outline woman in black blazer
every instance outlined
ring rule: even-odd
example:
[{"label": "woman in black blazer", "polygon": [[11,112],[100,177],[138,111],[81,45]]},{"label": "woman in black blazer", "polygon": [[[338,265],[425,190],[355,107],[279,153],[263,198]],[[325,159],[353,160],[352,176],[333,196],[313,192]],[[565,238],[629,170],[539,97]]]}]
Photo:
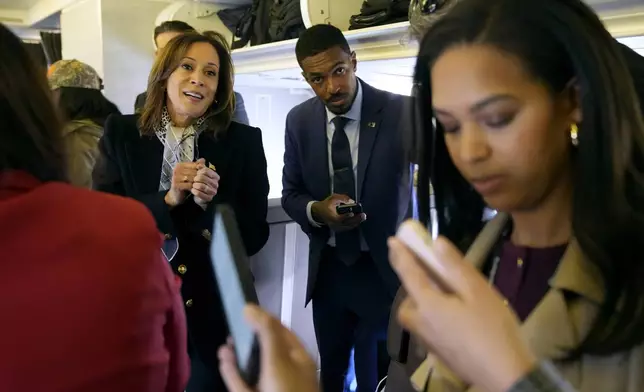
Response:
[{"label": "woman in black blazer", "polygon": [[165,250],[173,268],[182,278],[182,291],[188,323],[188,344],[191,361],[191,377],[187,392],[225,391],[218,370],[217,349],[225,342],[228,332],[210,262],[209,247],[215,204],[226,203],[233,206],[248,255],[256,254],[268,240],[267,203],[269,188],[266,162],[260,129],[231,121],[234,106],[232,61],[224,38],[216,33],[189,33],[174,38],[155,62],[149,79],[148,98],[141,116],[113,116],[108,119],[100,145],[101,157],[94,171],[94,189],[137,199],[149,208],[166,240]]}]

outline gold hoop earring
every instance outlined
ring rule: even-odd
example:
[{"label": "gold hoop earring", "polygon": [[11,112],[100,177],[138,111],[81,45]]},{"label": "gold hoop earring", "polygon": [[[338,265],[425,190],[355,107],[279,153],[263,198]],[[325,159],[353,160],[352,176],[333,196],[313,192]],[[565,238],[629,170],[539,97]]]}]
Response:
[{"label": "gold hoop earring", "polygon": [[572,145],[576,147],[577,146],[579,145],[578,132],[578,128],[577,124],[572,123],[570,127],[570,136]]}]

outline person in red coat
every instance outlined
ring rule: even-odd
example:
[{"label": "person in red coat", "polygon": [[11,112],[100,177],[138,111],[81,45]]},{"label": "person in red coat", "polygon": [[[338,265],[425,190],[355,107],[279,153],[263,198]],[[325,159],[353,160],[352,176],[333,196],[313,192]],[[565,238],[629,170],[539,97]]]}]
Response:
[{"label": "person in red coat", "polygon": [[17,37],[0,23],[0,53],[12,53],[0,58],[0,263],[0,297],[0,390],[16,392],[115,392],[178,392],[184,390],[188,377],[185,318],[178,283],[160,250],[162,239],[152,216],[142,204],[120,197],[74,187],[66,183],[65,162],[61,126],[52,104],[46,80]]}]

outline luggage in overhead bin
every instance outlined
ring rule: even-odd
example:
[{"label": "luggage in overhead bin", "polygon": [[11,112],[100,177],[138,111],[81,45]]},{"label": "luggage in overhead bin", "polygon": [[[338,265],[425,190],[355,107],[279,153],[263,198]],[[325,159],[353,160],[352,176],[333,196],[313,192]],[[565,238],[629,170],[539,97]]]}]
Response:
[{"label": "luggage in overhead bin", "polygon": [[[231,46],[232,50],[245,47],[249,42],[251,46],[258,45],[265,42],[267,31],[262,28],[261,18],[257,16],[263,13],[266,1],[262,0],[253,0],[252,6],[247,8],[237,22],[235,29],[233,30],[234,40]],[[263,29],[265,33],[261,33]]]},{"label": "luggage in overhead bin", "polygon": [[301,11],[300,0],[274,0],[270,10],[269,27],[269,36],[272,42],[298,38],[301,33],[306,29],[303,22]]},{"label": "luggage in overhead bin", "polygon": [[253,46],[295,38],[299,37],[299,34],[306,29],[303,22],[300,6],[300,0],[253,0],[252,6],[241,19],[237,25],[235,36],[241,38],[233,43],[232,48],[235,49],[246,46],[249,42]]},{"label": "luggage in overhead bin", "polygon": [[459,0],[411,0],[409,7],[410,32],[412,36],[418,40],[421,40],[425,32],[432,25],[451,9]]},{"label": "luggage in overhead bin", "polygon": [[410,4],[410,0],[364,0],[359,14],[351,16],[349,30],[352,30],[400,22],[408,20],[408,12]]},{"label": "luggage in overhead bin", "polygon": [[233,41],[231,45],[235,42],[235,38],[242,38],[237,33],[238,27],[243,20],[250,14],[251,6],[242,6],[244,7],[228,8],[222,9],[217,12],[217,16],[219,17],[221,21],[233,34]]}]

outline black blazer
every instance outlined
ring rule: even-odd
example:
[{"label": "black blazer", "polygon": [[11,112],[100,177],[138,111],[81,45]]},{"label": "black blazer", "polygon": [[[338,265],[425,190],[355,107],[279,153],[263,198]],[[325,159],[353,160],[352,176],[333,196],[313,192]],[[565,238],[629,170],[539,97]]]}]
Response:
[{"label": "black blazer", "polygon": [[169,238],[176,237],[180,243],[178,253],[171,262],[172,268],[182,279],[182,294],[186,303],[186,311],[190,341],[198,354],[204,361],[216,363],[217,347],[224,343],[228,333],[210,263],[209,247],[215,204],[228,203],[234,208],[245,247],[249,255],[257,253],[268,240],[267,207],[269,187],[266,162],[260,129],[233,122],[225,134],[216,139],[205,130],[198,139],[199,156],[213,164],[221,177],[218,193],[205,211],[190,199],[183,204],[170,210],[164,201],[165,191],[159,191],[159,185],[163,153],[163,146],[155,136],[141,136],[137,125],[138,115],[115,115],[108,118],[103,137],[99,143],[100,157],[94,170],[93,183],[96,190],[133,198],[146,205],[155,218],[159,230]]}]

